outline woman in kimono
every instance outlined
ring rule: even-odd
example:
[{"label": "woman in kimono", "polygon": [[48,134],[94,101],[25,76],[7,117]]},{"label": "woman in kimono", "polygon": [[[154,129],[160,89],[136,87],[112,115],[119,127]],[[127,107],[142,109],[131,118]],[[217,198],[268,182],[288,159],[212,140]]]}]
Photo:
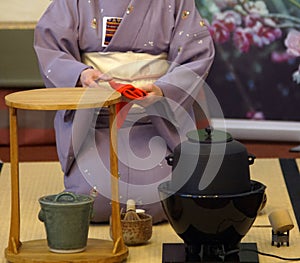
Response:
[{"label": "woman in kimono", "polygon": [[[159,199],[157,188],[160,183],[171,178],[172,168],[166,162],[165,157],[185,138],[186,132],[196,128],[197,116],[193,110],[204,80],[208,73],[214,57],[214,45],[204,21],[200,16],[193,0],[53,0],[39,21],[36,27],[34,45],[46,87],[74,87],[78,86],[93,87],[99,80],[103,82],[113,77],[86,63],[82,58],[86,54],[97,52],[147,54],[154,57],[164,54],[169,67],[154,81],[138,86],[148,94],[138,102],[139,106],[130,108],[126,119],[118,130],[119,186],[121,207],[130,199],[135,200],[137,206],[153,217],[153,224],[166,220]],[[107,222],[111,212],[110,202],[109,143],[108,116],[107,109],[99,109],[68,111],[62,110],[57,112],[55,119],[56,142],[58,155],[64,175],[65,190],[81,194],[96,193],[93,222]]]}]

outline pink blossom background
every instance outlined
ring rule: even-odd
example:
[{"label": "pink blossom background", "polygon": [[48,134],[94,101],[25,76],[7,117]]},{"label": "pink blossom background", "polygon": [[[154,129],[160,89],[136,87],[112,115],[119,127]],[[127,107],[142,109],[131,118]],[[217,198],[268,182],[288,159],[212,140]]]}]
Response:
[{"label": "pink blossom background", "polygon": [[208,79],[208,83],[219,100],[225,116],[229,118],[238,118],[280,120],[300,120],[298,105],[300,105],[300,20],[300,2],[293,0],[282,1],[278,0],[258,1],[236,0],[196,0],[200,13],[205,17],[216,47],[216,58]]}]

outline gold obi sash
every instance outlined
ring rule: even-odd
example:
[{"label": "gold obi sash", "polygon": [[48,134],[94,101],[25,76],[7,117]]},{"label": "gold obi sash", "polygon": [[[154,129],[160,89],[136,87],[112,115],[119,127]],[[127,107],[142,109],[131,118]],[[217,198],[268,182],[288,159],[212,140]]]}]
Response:
[{"label": "gold obi sash", "polygon": [[153,83],[167,72],[169,66],[166,53],[162,53],[158,55],[153,55],[145,53],[137,53],[129,51],[130,52],[94,52],[84,53],[82,57],[82,62],[92,67],[101,71],[101,72],[110,76],[117,82],[124,83],[129,83],[138,88],[146,84]]}]

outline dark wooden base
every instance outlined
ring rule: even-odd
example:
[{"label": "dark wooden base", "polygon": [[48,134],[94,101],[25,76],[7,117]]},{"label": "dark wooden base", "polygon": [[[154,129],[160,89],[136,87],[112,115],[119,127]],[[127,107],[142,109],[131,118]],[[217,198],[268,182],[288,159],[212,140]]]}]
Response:
[{"label": "dark wooden base", "polygon": [[119,263],[124,261],[128,256],[128,250],[127,248],[117,253],[113,254],[113,242],[108,240],[94,239],[88,239],[87,247],[85,251],[80,253],[66,254],[54,253],[49,250],[46,240],[36,240],[23,242],[19,252],[20,253],[15,254],[11,252],[7,249],[5,251],[5,256],[9,262],[36,263],[60,263],[64,262],[73,263]]},{"label": "dark wooden base", "polygon": [[[256,243],[240,243],[240,252],[236,253],[236,256],[230,257],[226,260],[226,256],[224,259],[220,258],[205,258],[201,260],[195,259],[188,259],[186,252],[186,248],[185,244],[181,243],[164,243],[163,246],[162,263],[190,263],[205,262],[209,263],[214,262],[226,262],[255,263],[259,263],[258,254],[255,252],[257,249]],[[245,251],[242,249],[248,249],[254,251]]]}]

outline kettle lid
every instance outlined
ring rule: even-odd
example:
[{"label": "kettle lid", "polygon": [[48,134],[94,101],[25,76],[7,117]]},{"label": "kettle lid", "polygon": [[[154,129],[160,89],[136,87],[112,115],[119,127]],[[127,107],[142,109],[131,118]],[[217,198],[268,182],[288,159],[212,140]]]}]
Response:
[{"label": "kettle lid", "polygon": [[193,130],[187,133],[186,135],[189,141],[194,142],[207,144],[218,143],[225,143],[233,140],[232,136],[228,133],[220,130],[215,130],[211,127],[210,126],[204,129],[194,130]]}]

